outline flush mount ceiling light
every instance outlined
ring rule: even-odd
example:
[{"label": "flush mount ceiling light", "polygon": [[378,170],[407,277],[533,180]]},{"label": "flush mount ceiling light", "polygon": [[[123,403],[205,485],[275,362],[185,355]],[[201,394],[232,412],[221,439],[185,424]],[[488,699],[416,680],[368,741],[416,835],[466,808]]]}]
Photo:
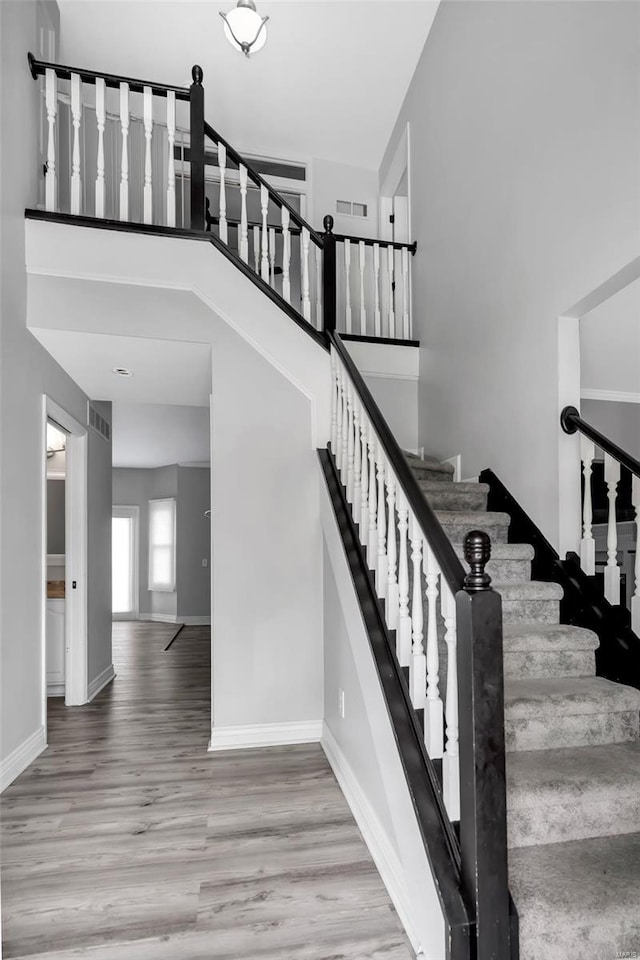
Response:
[{"label": "flush mount ceiling light", "polygon": [[127,368],[121,367],[115,367],[112,371],[115,375],[123,377],[129,377],[133,376],[133,372]]},{"label": "flush mount ceiling light", "polygon": [[242,52],[249,58],[251,52],[256,52],[264,46],[267,37],[266,24],[269,17],[261,18],[257,12],[254,0],[238,0],[237,6],[227,14],[219,12],[225,23],[224,30],[227,38],[234,48]]}]

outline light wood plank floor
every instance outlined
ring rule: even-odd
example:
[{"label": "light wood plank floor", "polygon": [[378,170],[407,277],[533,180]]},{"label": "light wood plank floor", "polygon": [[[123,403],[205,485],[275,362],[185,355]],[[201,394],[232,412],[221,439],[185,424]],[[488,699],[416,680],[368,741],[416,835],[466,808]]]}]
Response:
[{"label": "light wood plank floor", "polygon": [[409,960],[413,955],[381,881],[319,745],[206,754],[210,711],[209,628],[186,627],[169,650],[163,651],[175,628],[167,624],[114,624],[115,681],[88,706],[66,709],[61,700],[49,701],[49,748],[1,797],[3,956],[61,960],[216,960],[226,959],[295,960]]}]

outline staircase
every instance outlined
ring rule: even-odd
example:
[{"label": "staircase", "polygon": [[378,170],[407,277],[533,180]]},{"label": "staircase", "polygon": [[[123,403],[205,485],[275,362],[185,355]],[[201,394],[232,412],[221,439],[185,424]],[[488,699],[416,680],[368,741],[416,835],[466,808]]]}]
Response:
[{"label": "staircase", "polygon": [[454,483],[452,466],[407,455],[411,469],[459,556],[463,557],[462,540],[471,528],[486,531],[492,539],[492,557],[486,569],[503,601],[505,694],[505,727],[507,751],[507,802],[510,887],[519,912],[521,960],[607,960],[640,954],[640,690],[595,677],[596,635],[584,629],[559,623],[559,603],[563,592],[557,584],[531,580],[532,546],[508,542],[509,514],[486,511],[488,487],[485,483]]}]

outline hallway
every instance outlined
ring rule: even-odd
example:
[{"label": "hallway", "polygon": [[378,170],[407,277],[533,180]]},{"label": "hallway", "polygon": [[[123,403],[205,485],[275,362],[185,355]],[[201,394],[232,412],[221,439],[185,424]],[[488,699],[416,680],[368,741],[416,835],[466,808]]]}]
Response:
[{"label": "hallway", "polygon": [[210,628],[185,627],[167,652],[163,651],[176,629],[173,624],[114,623],[113,643],[116,678],[89,706],[66,709],[61,700],[49,700],[49,749],[1,796],[3,956],[61,960],[215,960],[226,958],[409,960],[413,955],[387,894],[319,745],[206,754],[210,707]]}]

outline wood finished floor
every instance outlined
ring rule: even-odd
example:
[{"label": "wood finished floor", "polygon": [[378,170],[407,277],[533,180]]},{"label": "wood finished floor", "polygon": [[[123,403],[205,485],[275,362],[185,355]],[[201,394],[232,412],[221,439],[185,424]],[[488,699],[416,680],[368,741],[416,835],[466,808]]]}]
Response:
[{"label": "wood finished floor", "polygon": [[214,960],[225,958],[272,960],[409,960],[414,957],[384,887],[319,745],[301,746],[207,754],[210,708],[209,628],[186,627],[168,651],[163,650],[176,628],[170,625],[114,623],[115,681],[85,708],[65,708],[61,700],[49,700],[49,748],[1,797],[3,958],[37,957],[41,960]]}]

